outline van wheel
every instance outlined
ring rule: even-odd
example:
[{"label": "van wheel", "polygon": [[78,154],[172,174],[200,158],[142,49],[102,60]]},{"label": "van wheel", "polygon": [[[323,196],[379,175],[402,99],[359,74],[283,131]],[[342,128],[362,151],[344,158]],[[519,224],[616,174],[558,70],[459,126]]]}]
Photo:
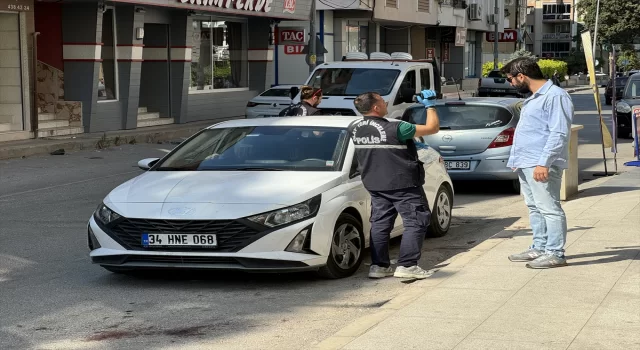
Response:
[{"label": "van wheel", "polygon": [[359,268],[363,259],[365,243],[362,225],[354,216],[343,212],[338,218],[334,230],[331,242],[331,247],[326,266],[322,267],[318,272],[322,277],[333,279],[343,278],[353,275]]},{"label": "van wheel", "polygon": [[434,208],[431,214],[431,219],[427,234],[428,237],[440,237],[445,236],[448,232],[451,224],[452,216],[453,199],[450,189],[444,185],[441,185],[436,195]]}]

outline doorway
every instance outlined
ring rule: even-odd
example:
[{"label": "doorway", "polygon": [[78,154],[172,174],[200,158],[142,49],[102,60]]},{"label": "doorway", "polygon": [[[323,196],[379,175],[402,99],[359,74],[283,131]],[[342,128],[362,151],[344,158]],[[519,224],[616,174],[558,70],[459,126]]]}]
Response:
[{"label": "doorway", "polygon": [[15,13],[6,13],[0,12],[0,55],[0,132],[19,131],[24,130],[24,118],[22,80],[22,72],[20,20],[19,14]]},{"label": "doorway", "polygon": [[144,60],[141,65],[140,94],[139,106],[152,113],[158,113],[161,118],[171,118],[171,98],[170,94],[171,88],[171,59],[170,26],[165,24],[152,24],[148,23],[144,25],[143,56]]}]

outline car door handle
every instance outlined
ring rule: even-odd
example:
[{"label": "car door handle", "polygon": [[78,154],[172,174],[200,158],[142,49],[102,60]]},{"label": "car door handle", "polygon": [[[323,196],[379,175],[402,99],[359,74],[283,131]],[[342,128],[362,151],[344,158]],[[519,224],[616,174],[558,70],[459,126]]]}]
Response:
[{"label": "car door handle", "polygon": [[454,151],[456,150],[456,146],[439,146],[439,149],[442,150]]}]

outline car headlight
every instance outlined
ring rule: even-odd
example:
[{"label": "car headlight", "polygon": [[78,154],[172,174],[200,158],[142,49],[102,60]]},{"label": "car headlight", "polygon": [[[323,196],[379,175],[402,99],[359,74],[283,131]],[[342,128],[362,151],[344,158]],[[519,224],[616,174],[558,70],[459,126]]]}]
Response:
[{"label": "car headlight", "polygon": [[247,218],[248,220],[270,227],[275,227],[312,217],[316,215],[320,206],[321,199],[321,195],[318,195],[310,199],[301,203],[288,207],[269,212],[256,215]]},{"label": "car headlight", "polygon": [[105,225],[107,225],[120,218],[121,216],[112,210],[104,204],[101,204],[98,208],[95,213],[95,218],[101,223]]},{"label": "car headlight", "polygon": [[625,102],[618,102],[616,106],[616,110],[618,113],[622,113],[626,114],[627,113],[631,113],[631,109],[630,105]]}]

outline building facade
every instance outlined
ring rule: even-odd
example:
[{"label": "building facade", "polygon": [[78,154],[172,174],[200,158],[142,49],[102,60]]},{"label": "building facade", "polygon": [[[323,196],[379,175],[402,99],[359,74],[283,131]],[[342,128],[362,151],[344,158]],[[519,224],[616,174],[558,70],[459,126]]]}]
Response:
[{"label": "building facade", "polygon": [[[443,77],[456,80],[472,77],[478,77],[481,72],[483,39],[486,32],[494,32],[493,20],[497,21],[498,31],[503,32],[505,21],[501,16],[492,16],[497,3],[499,13],[504,10],[503,1],[485,0],[363,0],[359,1],[347,0],[317,0],[316,32],[322,47],[326,50],[323,56],[318,56],[318,61],[339,61],[349,52],[363,52],[369,54],[373,52],[408,52],[416,59],[433,59],[437,62]],[[274,84],[300,84],[307,78],[309,70],[302,47],[306,43],[298,42],[299,49],[294,48],[296,43],[286,42],[278,46],[277,54],[278,70],[274,77]],[[299,37],[306,37],[309,30],[309,23],[283,21],[277,24],[280,31],[289,33],[294,32],[301,33]]]},{"label": "building facade", "polygon": [[[11,3],[24,3],[29,9],[6,11],[0,7],[0,30],[19,37],[8,43],[0,39],[1,60],[0,67],[0,85],[8,85],[11,97],[21,88],[20,111],[16,107],[18,99],[0,99],[0,116],[13,115],[11,131],[0,129],[0,140],[67,135],[85,132],[99,132],[205,120],[219,120],[242,117],[247,101],[271,84],[269,73],[273,71],[273,30],[275,22],[281,20],[305,20],[309,18],[311,0],[150,0],[78,1],[70,0],[51,2],[12,0]],[[37,59],[31,52],[29,46],[35,33],[40,33],[36,38]],[[21,114],[22,124],[16,122]]]}]

